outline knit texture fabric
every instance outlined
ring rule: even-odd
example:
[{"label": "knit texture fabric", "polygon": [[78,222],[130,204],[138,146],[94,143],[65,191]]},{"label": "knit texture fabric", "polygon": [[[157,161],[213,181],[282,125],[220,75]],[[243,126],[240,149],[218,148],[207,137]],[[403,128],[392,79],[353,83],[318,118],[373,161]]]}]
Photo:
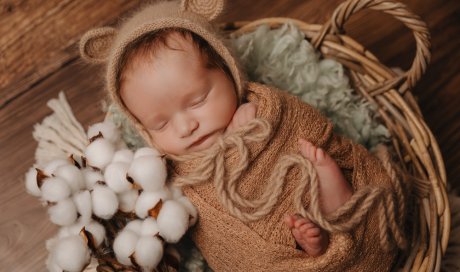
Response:
[{"label": "knit texture fabric", "polygon": [[[300,176],[300,170],[293,167],[286,177],[283,192],[271,213],[259,220],[245,223],[232,216],[223,206],[212,181],[199,185],[184,187],[184,192],[199,210],[199,220],[192,233],[192,237],[211,267],[217,271],[387,271],[391,269],[397,250],[386,252],[380,245],[377,212],[371,211],[369,218],[350,233],[331,233],[329,246],[325,254],[315,258],[309,257],[305,252],[296,249],[295,241],[290,231],[283,221],[285,215],[295,213],[293,199]],[[238,182],[238,191],[245,199],[255,199],[259,197],[280,157],[287,154],[298,153],[297,138],[303,138],[322,148],[335,159],[355,191],[368,185],[390,188],[391,182],[380,161],[369,153],[363,146],[354,144],[350,141],[334,134],[332,124],[314,108],[304,103],[297,98],[274,88],[254,83],[248,83],[248,100],[258,104],[257,117],[268,121],[272,128],[272,133],[265,141],[249,143],[249,166]],[[201,164],[200,160],[196,159],[185,162],[174,162],[174,170],[176,177],[186,176]],[[231,148],[225,152],[225,165],[230,173],[240,159],[237,152]],[[302,202],[308,208],[309,200],[307,194]]]}]

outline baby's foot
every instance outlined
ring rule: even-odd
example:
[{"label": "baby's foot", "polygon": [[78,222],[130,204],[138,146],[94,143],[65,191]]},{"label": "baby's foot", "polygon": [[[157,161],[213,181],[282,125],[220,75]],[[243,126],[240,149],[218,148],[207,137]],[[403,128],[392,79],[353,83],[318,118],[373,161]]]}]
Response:
[{"label": "baby's foot", "polygon": [[[328,168],[338,168],[339,172],[340,170],[335,161],[322,149],[315,146],[310,142],[303,139],[299,139],[300,150],[302,155],[307,159],[312,162],[315,167],[315,168],[319,168],[316,170],[322,170]],[[318,175],[320,174],[319,172]]]},{"label": "baby's foot", "polygon": [[309,220],[298,215],[288,216],[284,219],[286,223],[290,229],[298,245],[309,255],[313,257],[319,256],[323,254],[326,250],[329,242],[329,238],[327,233],[318,226]]},{"label": "baby's foot", "polygon": [[317,173],[319,181],[322,209],[325,214],[328,214],[334,211],[349,199],[352,194],[352,190],[350,184],[347,182],[335,160],[322,149],[315,146],[310,142],[303,139],[299,139],[299,146],[302,155],[312,163]]}]

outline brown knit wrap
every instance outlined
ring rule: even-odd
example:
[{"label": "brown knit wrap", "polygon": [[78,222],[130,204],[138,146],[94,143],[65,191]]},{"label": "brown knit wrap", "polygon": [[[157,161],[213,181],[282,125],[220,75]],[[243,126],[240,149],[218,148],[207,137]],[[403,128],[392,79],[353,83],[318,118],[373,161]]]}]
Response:
[{"label": "brown knit wrap", "polygon": [[[369,207],[360,224],[356,225],[348,232],[332,232],[330,244],[325,254],[315,258],[309,257],[305,252],[296,249],[295,241],[290,231],[283,221],[284,215],[298,212],[293,203],[301,178],[301,171],[299,167],[294,167],[287,172],[283,185],[283,189],[276,202],[268,213],[255,220],[241,220],[236,218],[243,214],[255,215],[264,207],[263,203],[252,202],[256,208],[252,209],[250,205],[237,206],[229,210],[229,194],[221,194],[222,190],[231,192],[229,185],[213,179],[219,172],[216,168],[207,182],[184,187],[184,192],[199,209],[199,219],[192,236],[211,267],[217,271],[384,271],[391,269],[397,250],[385,250],[381,244],[382,224],[382,211],[385,207],[385,196],[394,194],[381,194],[378,204]],[[273,170],[278,169],[280,158],[298,153],[297,138],[304,138],[325,150],[337,161],[345,176],[351,183],[356,195],[368,188],[377,188],[374,192],[393,192],[393,186],[389,175],[378,159],[368,153],[365,148],[339,136],[333,134],[331,123],[315,109],[287,93],[260,84],[248,83],[248,100],[258,104],[257,119],[268,121],[271,129],[269,135],[260,131],[263,126],[248,128],[253,129],[244,140],[248,152],[242,155],[239,147],[243,144],[237,137],[229,140],[232,144],[225,147],[224,154],[218,154],[213,161],[206,161],[206,163],[218,163],[221,159],[226,169],[225,178],[245,168],[236,184],[236,193],[248,201],[260,199],[272,178]],[[175,158],[173,182],[181,183],[192,173],[197,173],[196,169],[202,169],[206,152],[192,160]],[[396,213],[392,210],[388,213],[383,213],[384,217],[397,214],[399,222],[404,222],[405,210]],[[311,203],[310,195],[306,193],[303,197],[303,205],[308,208]],[[222,147],[224,143],[221,138],[211,149]],[[244,165],[246,158],[249,163]]]}]

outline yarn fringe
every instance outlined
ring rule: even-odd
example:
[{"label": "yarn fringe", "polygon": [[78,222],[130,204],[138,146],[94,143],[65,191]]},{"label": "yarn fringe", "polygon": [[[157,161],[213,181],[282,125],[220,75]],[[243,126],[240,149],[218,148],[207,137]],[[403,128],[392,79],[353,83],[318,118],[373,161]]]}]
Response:
[{"label": "yarn fringe", "polygon": [[53,110],[52,114],[44,118],[42,122],[34,125],[33,137],[39,143],[35,153],[36,165],[43,167],[49,162],[56,159],[65,159],[71,154],[82,156],[87,145],[88,141],[86,134],[82,126],[75,117],[64,93],[60,92],[58,98],[51,99],[47,102],[47,106]]},{"label": "yarn fringe", "polygon": [[[203,152],[199,152],[181,156],[167,156],[172,160],[182,162],[194,159],[202,159],[201,165],[186,177],[176,176],[175,185],[180,187],[200,184],[212,179],[215,184],[216,191],[222,204],[232,216],[246,222],[259,220],[271,212],[283,192],[284,180],[289,170],[293,167],[299,167],[302,176],[294,197],[294,206],[301,215],[308,218],[329,232],[347,232],[354,228],[363,221],[373,207],[377,207],[379,221],[380,241],[383,248],[388,251],[392,250],[394,245],[401,249],[407,249],[407,243],[401,227],[404,211],[405,193],[401,185],[401,181],[391,163],[390,155],[382,145],[376,149],[376,155],[382,162],[391,179],[394,192],[380,187],[365,187],[358,191],[348,200],[346,204],[327,217],[321,211],[319,205],[319,181],[315,170],[310,162],[298,154],[291,154],[281,157],[274,169],[270,178],[259,199],[246,199],[237,192],[236,185],[243,172],[248,166],[248,153],[247,144],[265,139],[271,134],[271,125],[264,119],[254,119],[246,125],[232,134],[220,139],[218,144]],[[225,168],[224,159],[226,151],[235,146],[240,157],[239,164],[230,172]],[[304,194],[309,194],[311,201],[309,211],[304,208],[302,200]],[[245,212],[241,208],[254,208],[254,211]]]}]

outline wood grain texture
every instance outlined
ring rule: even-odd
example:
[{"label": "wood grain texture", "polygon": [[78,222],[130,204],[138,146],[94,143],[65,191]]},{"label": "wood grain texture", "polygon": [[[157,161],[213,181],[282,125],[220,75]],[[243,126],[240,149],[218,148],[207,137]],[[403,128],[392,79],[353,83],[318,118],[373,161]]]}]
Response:
[{"label": "wood grain texture", "polygon": [[20,94],[27,91],[34,83],[49,75],[75,58],[76,44],[82,33],[92,27],[103,25],[114,20],[119,14],[127,9],[136,5],[136,1],[88,1],[55,0],[35,1],[12,1],[4,2],[0,7],[0,89],[5,90],[0,93],[0,108]]},{"label": "wood grain texture", "polygon": [[[55,233],[57,228],[50,223],[45,208],[41,206],[38,200],[25,192],[23,175],[32,164],[35,146],[32,136],[33,124],[39,122],[52,111],[45,106],[48,100],[57,96],[59,91],[64,90],[78,119],[85,127],[103,119],[100,102],[104,98],[101,67],[87,65],[78,56],[77,43],[81,35],[90,28],[113,23],[120,14],[124,14],[139,2],[126,0],[106,1],[74,1],[0,0],[0,180],[2,187],[0,194],[0,271],[44,271],[46,258],[45,241]],[[426,120],[437,138],[445,160],[449,182],[460,189],[460,89],[460,51],[460,0],[404,0],[403,2],[427,22],[432,34],[432,61],[426,74],[414,90]],[[388,66],[399,66],[406,70],[411,65],[415,47],[412,35],[403,25],[389,16],[375,12],[363,11],[353,16],[346,25],[346,32],[373,52]],[[310,23],[323,24],[329,17],[341,0],[312,0],[308,1],[294,0],[275,1],[263,0],[250,1],[242,0],[231,0],[228,9],[220,21],[254,20],[260,18],[278,16],[300,19]]]}]

